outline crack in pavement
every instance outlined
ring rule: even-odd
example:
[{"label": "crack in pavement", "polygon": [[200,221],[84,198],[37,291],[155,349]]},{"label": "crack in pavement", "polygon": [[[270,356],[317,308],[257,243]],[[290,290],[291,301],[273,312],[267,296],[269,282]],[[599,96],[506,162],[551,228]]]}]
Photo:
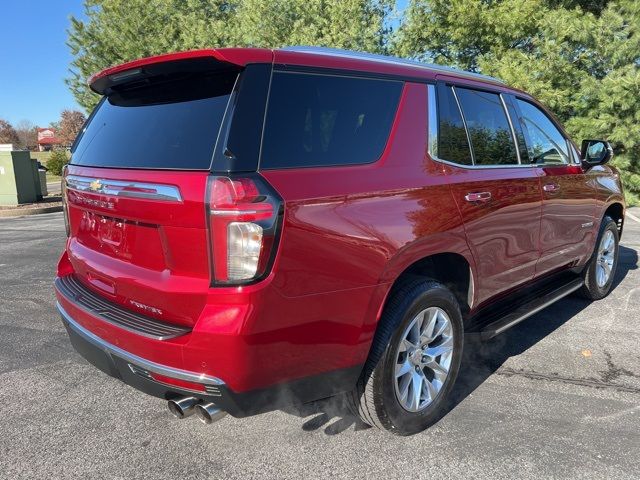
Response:
[{"label": "crack in pavement", "polygon": [[604,382],[610,382],[617,379],[621,376],[628,376],[634,378],[640,378],[640,375],[633,372],[622,367],[617,366],[613,361],[610,353],[604,350],[604,353],[607,365],[607,371],[601,371],[601,380]]},{"label": "crack in pavement", "polygon": [[[605,377],[603,374],[603,380],[568,377],[553,373],[549,374],[542,373],[520,369],[516,370],[508,367],[504,367],[497,370],[495,374],[509,377],[514,376],[519,376],[533,380],[540,380],[553,381],[568,384],[587,387],[603,389],[603,388],[614,389],[621,392],[640,394],[640,387],[630,387],[610,382],[609,380],[617,378],[620,374],[618,374],[614,377]],[[633,373],[632,376],[637,377]]]}]

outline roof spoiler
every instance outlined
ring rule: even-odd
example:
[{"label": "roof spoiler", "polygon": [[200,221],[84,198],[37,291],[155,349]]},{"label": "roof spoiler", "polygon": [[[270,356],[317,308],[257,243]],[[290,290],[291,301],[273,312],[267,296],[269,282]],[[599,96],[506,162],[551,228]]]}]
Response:
[{"label": "roof spoiler", "polygon": [[249,63],[271,63],[273,59],[273,51],[265,49],[252,49],[227,48],[223,49],[207,49],[167,54],[139,59],[106,69],[89,77],[88,84],[93,91],[101,95],[108,95],[114,87],[121,86],[130,83],[137,83],[157,76],[180,72],[189,73],[207,72],[218,70],[240,69]]}]

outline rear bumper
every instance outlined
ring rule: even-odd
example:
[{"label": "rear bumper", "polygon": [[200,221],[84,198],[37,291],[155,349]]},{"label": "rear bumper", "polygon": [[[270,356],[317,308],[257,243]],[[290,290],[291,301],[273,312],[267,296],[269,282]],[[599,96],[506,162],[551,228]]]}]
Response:
[{"label": "rear bumper", "polygon": [[[89,362],[100,370],[134,388],[150,395],[167,400],[185,396],[193,396],[205,403],[211,402],[235,417],[243,417],[277,409],[294,404],[304,403],[324,398],[349,390],[355,383],[362,369],[361,365],[312,376],[262,389],[239,393],[233,392],[221,379],[160,364],[133,354],[99,337],[78,323],[64,308],[61,304],[56,304],[74,349]],[[156,381],[150,374],[157,374],[175,379],[204,385],[205,392],[179,388]]]},{"label": "rear bumper", "polygon": [[[118,379],[131,386],[148,394],[167,400],[181,396],[197,396],[207,401],[218,403],[222,403],[222,392],[227,390],[223,381],[217,378],[183,370],[153,362],[126,351],[104,340],[85,328],[72,318],[70,314],[57,302],[57,308],[74,349],[94,366],[111,376]],[[206,392],[198,392],[166,385],[153,379],[149,374],[157,374],[175,379],[204,385]],[[235,409],[230,405],[230,410]]]}]

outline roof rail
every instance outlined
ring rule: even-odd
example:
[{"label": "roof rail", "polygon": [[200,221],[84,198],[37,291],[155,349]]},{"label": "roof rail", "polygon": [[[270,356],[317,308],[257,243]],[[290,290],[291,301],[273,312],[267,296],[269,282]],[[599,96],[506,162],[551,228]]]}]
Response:
[{"label": "roof rail", "polygon": [[334,56],[353,59],[398,65],[409,66],[442,73],[445,74],[452,74],[463,77],[488,81],[504,84],[503,80],[486,75],[466,71],[451,67],[427,63],[395,57],[363,52],[358,52],[334,48],[310,46],[291,46],[282,48],[279,50],[294,52]]}]

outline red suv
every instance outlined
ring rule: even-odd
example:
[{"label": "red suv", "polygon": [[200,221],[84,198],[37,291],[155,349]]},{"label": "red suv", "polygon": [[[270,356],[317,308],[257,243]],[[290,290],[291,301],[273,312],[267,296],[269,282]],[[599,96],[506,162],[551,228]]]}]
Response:
[{"label": "red suv", "polygon": [[625,208],[618,172],[606,164],[613,152],[606,141],[586,140],[580,153],[556,120],[532,97],[493,78],[438,66],[345,51],[302,47],[277,50],[253,49],[201,50],[142,59],[105,70],[89,79],[91,88],[103,97],[76,141],[63,181],[68,239],[56,273],[57,306],[75,349],[99,369],[146,393],[168,400],[171,411],[180,418],[195,412],[208,423],[228,413],[240,417],[342,394],[366,423],[400,434],[412,434],[429,426],[444,412],[460,366],[464,336],[492,337],[577,289],[592,300],[604,297],[612,287]]}]

